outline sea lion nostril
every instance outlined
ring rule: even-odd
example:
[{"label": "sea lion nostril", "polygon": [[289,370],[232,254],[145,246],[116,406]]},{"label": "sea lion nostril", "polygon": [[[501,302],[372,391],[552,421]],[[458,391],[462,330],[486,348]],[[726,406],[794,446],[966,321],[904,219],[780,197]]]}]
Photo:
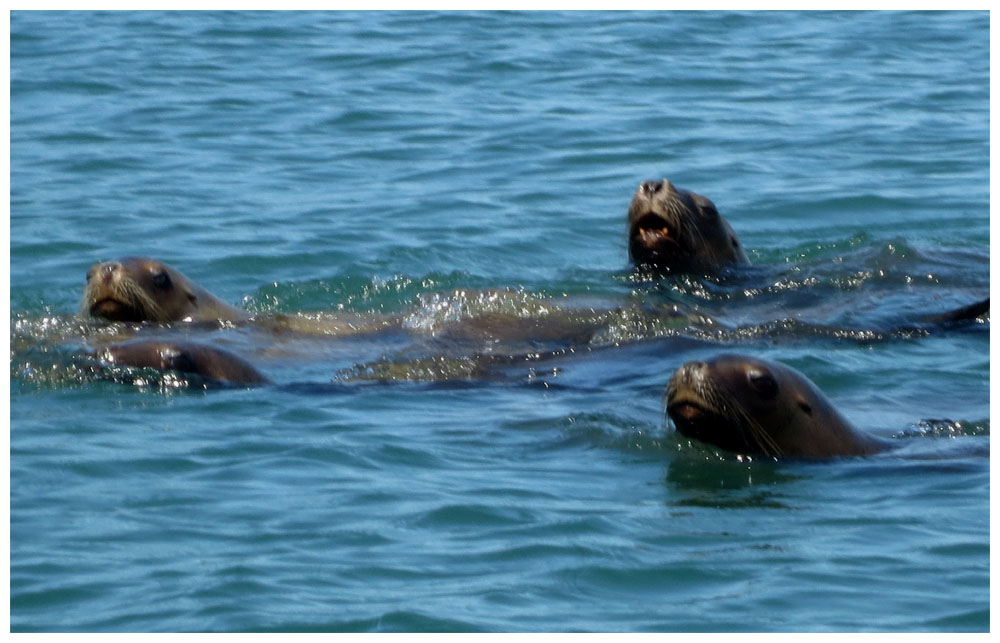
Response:
[{"label": "sea lion nostril", "polygon": [[691,376],[702,374],[708,367],[707,363],[703,361],[690,361],[682,366],[683,369],[686,375]]},{"label": "sea lion nostril", "polygon": [[100,271],[102,280],[106,283],[109,283],[113,276],[121,268],[121,264],[117,262],[108,262],[103,264]]}]

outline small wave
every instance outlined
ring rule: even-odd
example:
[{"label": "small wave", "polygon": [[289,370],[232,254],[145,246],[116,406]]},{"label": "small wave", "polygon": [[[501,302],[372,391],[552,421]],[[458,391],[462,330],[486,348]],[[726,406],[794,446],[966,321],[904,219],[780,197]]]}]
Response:
[{"label": "small wave", "polygon": [[941,419],[925,419],[917,422],[892,436],[896,438],[914,438],[921,437],[944,438],[953,438],[965,436],[989,436],[989,420],[972,421]]},{"label": "small wave", "polygon": [[544,318],[556,311],[557,307],[548,302],[521,291],[511,289],[475,291],[461,289],[446,293],[438,293],[418,296],[418,309],[405,316],[403,322],[405,328],[420,330],[431,334],[439,332],[443,328],[461,321],[490,314],[505,315],[515,318]]}]

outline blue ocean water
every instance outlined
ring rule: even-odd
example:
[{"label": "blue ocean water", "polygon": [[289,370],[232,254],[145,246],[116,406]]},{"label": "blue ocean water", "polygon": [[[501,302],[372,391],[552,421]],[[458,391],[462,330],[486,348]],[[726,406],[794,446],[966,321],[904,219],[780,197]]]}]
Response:
[{"label": "blue ocean water", "polygon": [[[888,328],[985,297],[989,289],[989,14],[945,13],[105,13],[13,12],[11,16],[11,628],[15,631],[984,631],[989,629],[989,324],[894,334]],[[277,383],[271,387],[204,391],[79,377],[73,365],[102,334],[76,317],[85,272],[95,261],[139,253],[166,260],[225,300],[261,316],[316,311],[405,316],[414,329],[489,309],[492,288],[513,308],[528,301],[674,305],[718,319],[720,334],[619,325],[591,346],[506,370],[504,378],[351,384],[343,376],[362,364],[399,363],[422,379],[413,359],[437,358],[443,344],[392,334],[344,338],[300,338],[226,327],[197,336],[248,355]],[[857,426],[900,442],[890,454],[820,463],[745,461],[681,439],[664,421],[660,395],[677,366],[726,350],[787,362],[812,378]],[[639,181],[663,177],[712,198],[740,236],[754,266],[729,277],[644,280],[629,270],[624,240],[624,212]]]}]

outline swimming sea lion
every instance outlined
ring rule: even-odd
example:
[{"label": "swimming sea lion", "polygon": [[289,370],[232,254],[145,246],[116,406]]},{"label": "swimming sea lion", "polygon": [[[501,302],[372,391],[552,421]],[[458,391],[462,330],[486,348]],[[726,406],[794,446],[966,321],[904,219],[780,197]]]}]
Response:
[{"label": "swimming sea lion", "polygon": [[92,316],[114,321],[138,322],[211,321],[219,320],[230,321],[248,319],[247,313],[227,304],[190,280],[177,270],[166,264],[151,258],[128,256],[118,260],[95,264],[87,271],[87,282],[81,302],[81,309]]},{"label": "swimming sea lion", "polygon": [[741,454],[809,458],[868,455],[890,449],[890,443],[860,431],[844,418],[818,388],[804,375],[785,365],[756,358],[725,353],[707,361],[689,362],[678,369],[670,379],[665,395],[667,411],[680,434]]},{"label": "swimming sea lion", "polygon": [[270,384],[269,380],[247,361],[225,350],[193,342],[157,340],[140,340],[106,346],[96,351],[99,359],[112,365],[157,369],[198,375],[224,384],[237,385],[253,385]]},{"label": "swimming sea lion", "polygon": [[710,200],[698,194],[675,187],[667,178],[659,181],[647,181],[638,186],[628,211],[628,241],[630,258],[635,265],[673,273],[713,273],[728,265],[749,264],[748,259],[735,233]]}]

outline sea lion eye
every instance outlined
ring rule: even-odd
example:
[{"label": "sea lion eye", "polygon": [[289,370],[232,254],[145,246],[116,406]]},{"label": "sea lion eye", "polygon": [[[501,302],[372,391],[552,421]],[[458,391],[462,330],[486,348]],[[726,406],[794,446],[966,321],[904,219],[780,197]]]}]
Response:
[{"label": "sea lion eye", "polygon": [[755,391],[764,399],[772,399],[778,394],[778,386],[776,381],[772,375],[766,372],[756,370],[752,370],[747,375],[748,382]]},{"label": "sea lion eye", "polygon": [[173,285],[169,276],[166,272],[159,272],[153,276],[152,281],[153,285],[157,288],[164,290],[168,289]]}]

